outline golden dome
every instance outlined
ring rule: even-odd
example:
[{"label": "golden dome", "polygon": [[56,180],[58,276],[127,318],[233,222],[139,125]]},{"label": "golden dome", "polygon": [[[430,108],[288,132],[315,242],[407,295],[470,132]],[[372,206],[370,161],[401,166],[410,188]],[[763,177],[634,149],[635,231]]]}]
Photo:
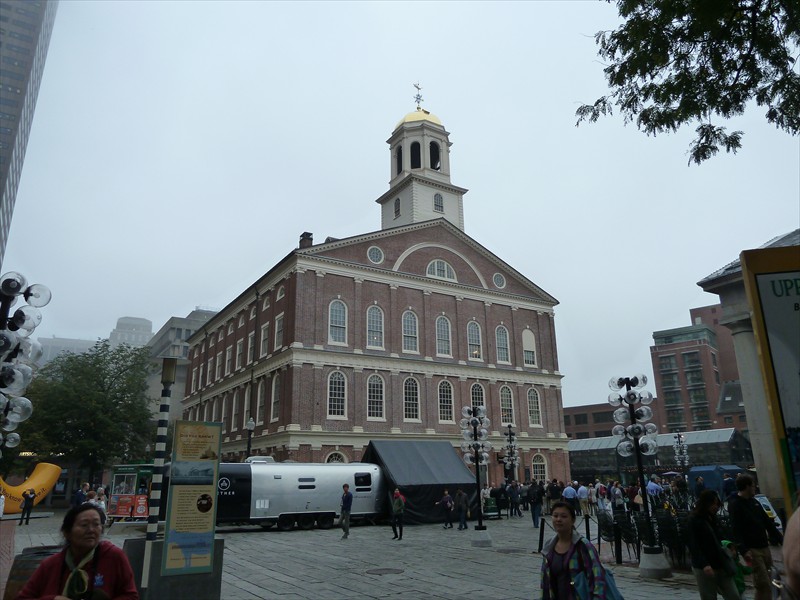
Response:
[{"label": "golden dome", "polygon": [[405,123],[420,121],[426,121],[442,126],[442,124],[439,118],[430,112],[419,107],[414,112],[409,113],[397,123],[396,128]]}]

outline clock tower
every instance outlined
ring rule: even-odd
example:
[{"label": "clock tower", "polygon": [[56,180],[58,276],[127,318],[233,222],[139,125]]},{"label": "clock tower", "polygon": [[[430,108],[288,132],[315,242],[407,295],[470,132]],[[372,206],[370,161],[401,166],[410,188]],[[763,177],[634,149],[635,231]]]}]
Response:
[{"label": "clock tower", "polygon": [[375,201],[381,205],[382,229],[440,218],[444,218],[463,231],[464,227],[463,196],[468,190],[453,185],[450,180],[449,134],[435,115],[418,106],[416,110],[408,114],[398,122],[389,140],[391,173],[388,191]]}]

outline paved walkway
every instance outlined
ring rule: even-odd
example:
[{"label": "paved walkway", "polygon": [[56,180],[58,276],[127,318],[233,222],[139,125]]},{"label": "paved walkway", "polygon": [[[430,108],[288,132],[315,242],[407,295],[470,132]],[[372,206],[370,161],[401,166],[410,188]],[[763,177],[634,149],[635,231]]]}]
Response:
[{"label": "paved walkway", "polygon": [[[222,600],[276,599],[281,600],[351,600],[372,599],[389,600],[410,599],[453,600],[471,597],[489,600],[527,600],[540,598],[539,583],[541,556],[533,553],[538,547],[539,536],[527,514],[524,518],[487,521],[488,532],[492,540],[492,547],[473,547],[471,542],[477,534],[474,530],[443,529],[438,525],[406,526],[403,541],[394,541],[389,526],[353,526],[348,540],[342,540],[338,529],[282,532],[255,527],[218,529],[225,542]],[[659,581],[641,580],[635,564],[614,565],[609,544],[601,543],[601,554],[606,564],[614,570],[618,584],[627,600],[642,600],[667,596],[672,600],[694,600],[699,597],[693,577],[687,572],[675,572],[671,578]],[[56,544],[63,511],[57,511],[52,517],[33,520],[29,526],[18,527],[13,523],[14,547],[17,554],[25,547]],[[108,539],[121,546],[126,537],[144,537],[143,533],[129,530],[120,535],[112,528]],[[2,537],[9,535],[10,523],[3,522]],[[206,600],[195,596],[189,600]]]}]

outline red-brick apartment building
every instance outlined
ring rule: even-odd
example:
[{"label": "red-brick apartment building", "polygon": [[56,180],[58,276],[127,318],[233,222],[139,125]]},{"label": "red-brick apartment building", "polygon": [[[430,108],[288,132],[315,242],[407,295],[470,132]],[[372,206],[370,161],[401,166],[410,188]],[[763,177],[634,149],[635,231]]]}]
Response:
[{"label": "red-brick apartment building", "polygon": [[273,455],[277,461],[359,461],[370,439],[449,440],[460,454],[462,406],[486,405],[494,447],[487,476],[494,482],[502,479],[503,431],[508,423],[514,424],[523,464],[516,477],[569,477],[554,321],[555,298],[464,233],[463,196],[467,190],[450,182],[449,134],[436,116],[420,108],[401,119],[390,138],[391,177],[389,190],[376,200],[381,210],[381,230],[315,244],[310,232],[301,235],[299,246],[240,294],[189,339],[190,376],[182,405],[186,419],[223,422],[223,458],[240,461],[246,452],[248,418],[254,418],[253,454]]}]

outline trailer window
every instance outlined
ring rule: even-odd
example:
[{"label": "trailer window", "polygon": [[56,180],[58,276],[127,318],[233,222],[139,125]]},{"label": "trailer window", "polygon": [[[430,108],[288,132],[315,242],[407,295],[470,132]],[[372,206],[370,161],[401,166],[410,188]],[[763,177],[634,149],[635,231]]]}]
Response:
[{"label": "trailer window", "polygon": [[297,479],[300,482],[314,482],[315,480],[315,478],[311,477],[302,477]]},{"label": "trailer window", "polygon": [[[372,484],[372,480],[371,473],[355,473],[355,485],[357,488],[364,487],[369,488]],[[360,489],[356,491],[361,491]]]},{"label": "trailer window", "polygon": [[316,488],[315,484],[302,484],[298,486],[298,489],[303,490],[316,489]]}]

